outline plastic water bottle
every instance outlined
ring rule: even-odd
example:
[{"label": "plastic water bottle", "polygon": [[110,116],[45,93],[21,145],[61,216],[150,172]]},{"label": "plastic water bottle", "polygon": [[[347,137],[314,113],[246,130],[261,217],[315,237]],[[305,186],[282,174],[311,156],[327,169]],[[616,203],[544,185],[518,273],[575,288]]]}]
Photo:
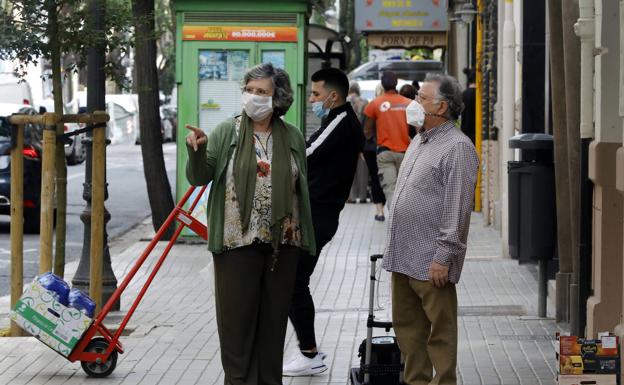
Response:
[{"label": "plastic water bottle", "polygon": [[93,318],[96,306],[95,302],[86,294],[80,290],[76,288],[72,288],[69,293],[69,306],[77,309],[86,314],[89,318]]},{"label": "plastic water bottle", "polygon": [[38,277],[37,280],[44,288],[54,293],[57,301],[66,306],[68,305],[68,297],[70,290],[69,286],[63,279],[56,275],[51,272],[47,272]]}]

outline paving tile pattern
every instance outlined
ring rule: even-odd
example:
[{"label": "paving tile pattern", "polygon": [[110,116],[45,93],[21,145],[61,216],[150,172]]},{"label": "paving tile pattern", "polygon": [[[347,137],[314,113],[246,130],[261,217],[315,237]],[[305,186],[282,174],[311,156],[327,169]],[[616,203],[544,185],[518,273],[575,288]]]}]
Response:
[{"label": "paving tile pattern", "polygon": [[[223,384],[212,289],[213,280],[210,256],[202,244],[178,244],[173,249],[129,325],[131,335],[121,338],[127,352],[120,356],[116,371],[106,380],[87,379],[78,363],[70,363],[33,338],[0,338],[0,384],[129,384]],[[556,368],[552,338],[557,327],[552,319],[541,319],[536,316],[536,283],[532,267],[520,266],[514,261],[500,258],[500,241],[494,229],[482,227],[480,215],[474,214],[468,244],[468,256],[458,290],[460,308],[459,335],[458,384],[553,384]],[[311,286],[317,309],[316,326],[319,347],[328,354],[329,371],[314,377],[284,378],[284,384],[347,384],[349,367],[358,365],[357,349],[365,335],[369,287],[369,255],[381,252],[383,248],[385,224],[373,221],[373,205],[352,204],[343,211],[339,232],[323,253],[312,279]],[[137,240],[150,234],[149,225],[143,224],[112,246],[114,270],[118,279],[124,276],[148,242]],[[391,305],[388,272],[378,270],[379,289],[375,298],[376,317],[388,319]],[[154,263],[154,257],[139,273],[122,298],[122,310],[127,310]],[[286,343],[286,360],[296,351],[298,343],[290,325]],[[7,298],[0,299],[0,314],[8,312]],[[110,324],[118,323],[124,312],[111,315]],[[75,271],[76,265],[69,265],[67,271]],[[156,251],[165,248],[161,243]],[[386,334],[382,329],[375,334]]]}]

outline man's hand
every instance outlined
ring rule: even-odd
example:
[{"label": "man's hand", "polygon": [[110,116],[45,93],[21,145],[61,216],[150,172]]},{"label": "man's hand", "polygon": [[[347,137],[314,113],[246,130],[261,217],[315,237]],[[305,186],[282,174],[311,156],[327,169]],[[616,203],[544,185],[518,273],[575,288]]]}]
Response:
[{"label": "man's hand", "polygon": [[191,131],[186,137],[186,143],[193,147],[194,151],[197,151],[199,145],[207,143],[207,137],[205,133],[199,128],[188,124],[184,126]]},{"label": "man's hand", "polygon": [[449,267],[445,266],[433,261],[430,268],[429,276],[429,280],[431,280],[435,287],[440,288],[444,287],[448,282],[448,275]]}]

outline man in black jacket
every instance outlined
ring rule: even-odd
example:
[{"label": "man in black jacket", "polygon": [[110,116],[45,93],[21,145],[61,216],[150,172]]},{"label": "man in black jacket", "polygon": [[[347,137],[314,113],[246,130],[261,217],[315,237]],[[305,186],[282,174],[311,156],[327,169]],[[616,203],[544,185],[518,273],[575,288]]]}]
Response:
[{"label": "man in black jacket", "polygon": [[346,102],[349,86],[348,79],[342,71],[334,68],[324,68],[311,75],[312,85],[309,100],[313,107],[314,112],[322,121],[321,127],[311,135],[307,142],[308,181],[316,245],[316,255],[302,255],[299,261],[293,300],[290,313],[290,319],[295,329],[299,342],[300,354],[284,366],[283,371],[284,376],[305,376],[324,372],[328,368],[323,362],[325,354],[318,351],[314,330],[315,309],[309,288],[309,282],[322,249],[337,232],[339,215],[347,200],[356,169],[359,154],[363,149],[365,139],[357,116],[350,104]]}]

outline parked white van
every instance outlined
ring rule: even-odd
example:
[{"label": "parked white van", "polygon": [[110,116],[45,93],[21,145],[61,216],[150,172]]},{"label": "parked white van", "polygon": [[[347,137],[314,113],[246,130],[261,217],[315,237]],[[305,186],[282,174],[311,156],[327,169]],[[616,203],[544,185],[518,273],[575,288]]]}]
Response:
[{"label": "parked white van", "polygon": [[33,101],[31,89],[28,83],[25,81],[20,82],[20,79],[15,74],[8,72],[10,73],[0,73],[0,103],[7,103],[25,105],[33,105]]}]

